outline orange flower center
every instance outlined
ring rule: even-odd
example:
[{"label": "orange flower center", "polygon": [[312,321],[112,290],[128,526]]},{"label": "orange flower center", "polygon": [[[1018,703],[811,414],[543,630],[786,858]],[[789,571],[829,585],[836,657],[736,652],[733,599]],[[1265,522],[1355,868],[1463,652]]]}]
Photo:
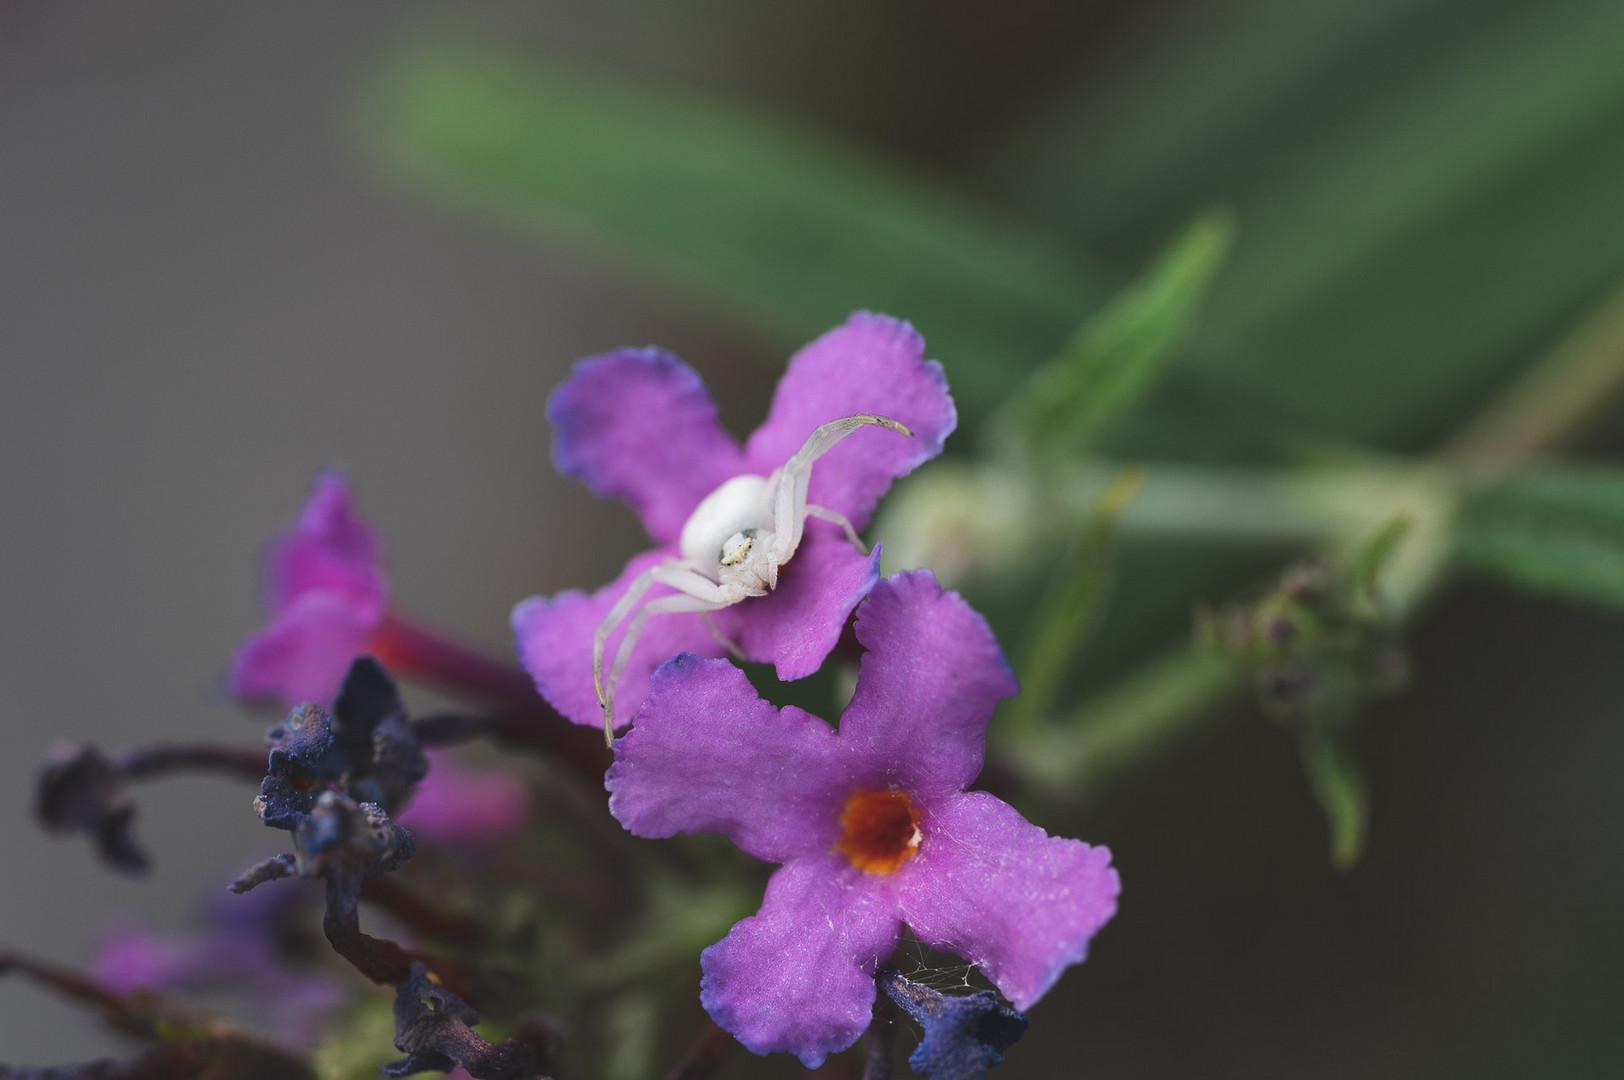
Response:
[{"label": "orange flower center", "polygon": [[837,846],[860,870],[876,874],[892,874],[915,854],[922,840],[918,814],[905,792],[895,789],[881,790],[859,790],[845,801],[841,814],[842,834]]}]

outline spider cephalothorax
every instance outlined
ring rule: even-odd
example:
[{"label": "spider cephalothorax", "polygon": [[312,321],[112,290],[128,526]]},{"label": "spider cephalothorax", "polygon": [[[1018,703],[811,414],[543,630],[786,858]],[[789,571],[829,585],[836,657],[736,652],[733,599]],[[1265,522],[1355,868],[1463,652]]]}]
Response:
[{"label": "spider cephalothorax", "polygon": [[[839,525],[859,551],[864,547],[846,515],[806,501],[814,462],[842,439],[864,425],[881,426],[911,437],[913,432],[900,421],[873,414],[858,414],[821,424],[787,463],[768,476],[740,475],[726,480],[701,501],[684,524],[679,541],[680,556],[669,558],[639,575],[597,628],[593,643],[593,679],[598,701],[604,710],[606,739],[613,740],[614,688],[649,615],[690,611],[705,614],[772,591],[777,586],[779,569],[791,560],[800,544],[808,516]],[[606,638],[630,617],[606,676],[603,664]],[[676,593],[644,602],[644,594],[656,583],[675,589]],[[712,627],[712,632],[737,655],[737,648]]]}]

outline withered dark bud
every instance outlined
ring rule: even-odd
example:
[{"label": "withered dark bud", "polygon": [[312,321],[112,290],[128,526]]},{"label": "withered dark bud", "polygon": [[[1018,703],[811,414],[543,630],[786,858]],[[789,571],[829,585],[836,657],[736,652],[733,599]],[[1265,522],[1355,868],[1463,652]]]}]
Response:
[{"label": "withered dark bud", "polygon": [[83,832],[93,836],[99,856],[113,868],[132,875],[146,872],[150,861],[133,836],[132,828],[136,807],[122,789],[112,763],[98,748],[88,743],[57,745],[37,773],[35,793],[35,815],[44,827],[56,832]]},{"label": "withered dark bud", "polygon": [[908,1060],[913,1070],[927,1080],[983,1080],[989,1067],[1001,1062],[1008,1049],[1023,1036],[1029,1024],[1025,1016],[1001,1004],[995,994],[984,990],[965,995],[947,996],[925,985],[908,980],[893,965],[885,964],[875,973],[878,983],[892,1001],[925,1029],[922,1040]]},{"label": "withered dark bud", "polygon": [[427,1071],[448,1072],[460,1066],[477,1080],[524,1080],[535,1075],[534,1055],[528,1047],[512,1040],[492,1044],[470,1028],[479,1022],[479,1014],[458,996],[438,983],[421,962],[412,962],[410,977],[398,987],[394,1008],[396,1048],[409,1056],[384,1067],[385,1076],[400,1077]]}]

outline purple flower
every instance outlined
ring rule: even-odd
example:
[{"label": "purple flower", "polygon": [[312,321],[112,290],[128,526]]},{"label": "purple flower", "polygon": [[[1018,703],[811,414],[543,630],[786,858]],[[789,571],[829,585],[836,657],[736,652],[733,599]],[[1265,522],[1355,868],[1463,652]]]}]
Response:
[{"label": "purple flower", "polygon": [[332,472],[321,475],[295,523],[274,540],[267,562],[267,602],[271,615],[269,624],[243,641],[228,679],[232,694],[243,699],[277,699],[289,707],[304,701],[331,702],[353,658],[369,650],[369,642],[386,618],[390,589],[381,565],[382,552],[376,535],[357,515],[345,480]]},{"label": "purple flower", "polygon": [[[863,527],[891,482],[939,452],[957,417],[939,364],[925,359],[923,340],[905,321],[860,312],[797,353],[780,382],[767,419],[741,447],[718,423],[715,405],[697,374],[673,356],[655,349],[624,350],[584,360],[549,399],[548,415],[556,430],[554,457],[558,468],[602,495],[624,499],[639,515],[657,547],[632,559],[616,581],[590,595],[576,591],[522,601],[512,613],[518,652],[543,696],[562,713],[582,725],[604,721],[593,685],[592,639],[607,615],[643,571],[679,556],[684,529],[703,500],[736,477],[767,477],[786,465],[820,424],[865,413],[889,417],[912,429],[913,439],[870,427],[857,430],[816,461],[806,499]],[[851,611],[878,579],[878,553],[861,555],[828,520],[807,520],[804,537],[771,592],[713,612],[715,627],[753,660],[774,663],[780,679],[799,679],[816,671],[835,644]],[[630,654],[616,694],[615,725],[627,723],[648,693],[653,669],[679,652],[718,657],[726,651],[699,613],[656,614]],[[675,590],[656,584],[648,597],[670,596]]]},{"label": "purple flower", "polygon": [[409,806],[395,818],[416,835],[442,844],[488,845],[521,828],[529,818],[532,805],[529,787],[516,775],[499,769],[472,769],[461,765],[447,752],[430,754],[430,770],[417,784]]},{"label": "purple flower", "polygon": [[301,1046],[313,1045],[324,1033],[348,994],[342,982],[334,977],[293,967],[284,956],[280,941],[287,922],[306,913],[293,896],[270,891],[209,906],[203,930],[166,936],[132,923],[117,924],[103,934],[91,967],[94,978],[116,992],[225,990],[239,993],[253,1001],[279,1039]]},{"label": "purple flower", "polygon": [[662,667],[632,732],[615,743],[615,762],[608,774],[611,812],[634,834],[656,838],[694,831],[720,831],[751,856],[783,864],[770,878],[762,908],[702,954],[702,1001],[714,1019],[754,1052],[790,1051],[810,1067],[857,1039],[868,1024],[875,995],[874,971],[896,946],[904,923],[924,942],[974,962],[1020,1010],[1039,999],[1067,966],[1083,960],[1089,939],[1115,911],[1119,880],[1106,849],[1048,835],[991,794],[964,791],[983,767],[985,725],[997,701],[1017,687],[988,625],[956,594],[943,591],[929,571],[913,571],[881,581],[857,613],[856,634],[865,649],[855,694],[837,730],[794,706],[779,709],[758,697],[742,671],[727,662],[682,655]]}]

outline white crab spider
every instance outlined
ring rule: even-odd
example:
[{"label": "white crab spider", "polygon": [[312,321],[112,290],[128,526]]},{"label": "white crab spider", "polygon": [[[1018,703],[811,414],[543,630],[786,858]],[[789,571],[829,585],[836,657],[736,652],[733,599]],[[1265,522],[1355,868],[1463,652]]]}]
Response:
[{"label": "white crab spider", "polygon": [[[791,459],[769,476],[739,475],[724,482],[701,501],[684,524],[679,541],[680,558],[674,556],[638,575],[595,631],[593,645],[593,679],[598,702],[604,711],[606,741],[613,741],[614,688],[650,615],[681,612],[700,612],[711,632],[737,656],[739,647],[721,636],[707,614],[752,597],[765,596],[776,587],[779,569],[797,552],[808,516],[838,525],[860,552],[867,552],[850,521],[842,513],[806,502],[813,463],[845,437],[866,424],[885,427],[911,437],[914,432],[899,421],[874,414],[857,414],[820,425]],[[605,679],[603,664],[606,638],[631,616]],[[638,604],[655,582],[676,589],[677,593]]]}]

